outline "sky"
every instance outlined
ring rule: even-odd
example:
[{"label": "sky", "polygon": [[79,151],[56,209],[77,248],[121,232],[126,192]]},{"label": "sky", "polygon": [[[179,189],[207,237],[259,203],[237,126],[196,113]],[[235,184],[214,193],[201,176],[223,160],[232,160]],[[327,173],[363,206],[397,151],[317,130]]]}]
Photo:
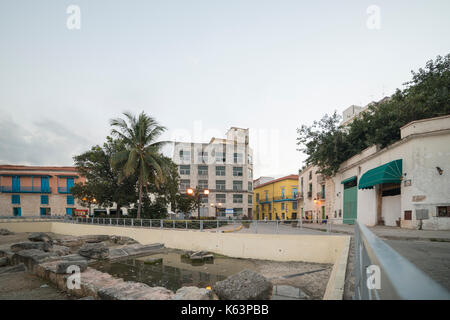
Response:
[{"label": "sky", "polygon": [[167,128],[161,140],[208,142],[212,136],[223,138],[231,126],[250,128],[250,145],[254,153],[254,176],[268,176],[277,177],[298,172],[307,156],[296,150],[297,127],[309,124],[336,110],[340,113],[350,105],[362,106],[391,94],[411,78],[411,71],[423,67],[428,60],[450,53],[450,0],[347,1],[183,0],[148,1],[62,0],[1,0],[0,5],[0,164],[53,165],[73,165],[72,157],[104,141],[111,129],[109,121],[127,111],[137,114],[143,110]]}]

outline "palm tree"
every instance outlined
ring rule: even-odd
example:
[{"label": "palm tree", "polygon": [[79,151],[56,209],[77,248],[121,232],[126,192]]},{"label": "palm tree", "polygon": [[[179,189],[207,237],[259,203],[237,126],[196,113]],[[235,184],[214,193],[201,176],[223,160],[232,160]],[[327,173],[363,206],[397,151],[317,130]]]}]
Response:
[{"label": "palm tree", "polygon": [[115,128],[111,129],[111,134],[122,140],[125,146],[125,150],[114,154],[111,159],[111,165],[120,170],[119,181],[134,174],[137,174],[139,189],[139,200],[138,205],[137,218],[140,219],[142,206],[143,187],[148,185],[148,183],[154,183],[157,187],[164,182],[168,169],[167,160],[161,153],[160,148],[168,142],[158,141],[154,141],[167,129],[159,125],[157,121],[143,112],[137,118],[129,112],[122,113],[126,118],[126,120],[119,118],[110,120],[110,125]]}]

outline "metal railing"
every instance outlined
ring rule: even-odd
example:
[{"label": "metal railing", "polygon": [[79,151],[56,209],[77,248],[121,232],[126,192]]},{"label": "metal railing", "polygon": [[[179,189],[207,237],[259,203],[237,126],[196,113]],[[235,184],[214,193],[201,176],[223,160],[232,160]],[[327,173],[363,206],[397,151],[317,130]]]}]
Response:
[{"label": "metal railing", "polygon": [[270,220],[252,220],[228,219],[221,217],[213,220],[179,219],[145,219],[105,217],[73,217],[68,215],[62,216],[50,215],[52,216],[20,217],[9,216],[5,217],[0,216],[0,222],[43,221],[48,221],[52,220],[62,222],[78,224],[90,224],[110,226],[169,229],[182,230],[212,231],[219,232],[234,232],[255,233],[278,234],[315,233],[319,234],[337,232],[342,232],[333,228],[342,223],[342,219],[292,219]]},{"label": "metal railing", "polygon": [[36,186],[22,186],[18,187],[6,186],[0,186],[0,191],[4,193],[51,193],[52,191],[53,190],[49,187],[45,188],[46,187]]},{"label": "metal railing", "polygon": [[450,293],[398,253],[374,234],[364,225],[356,221],[354,238],[355,242],[354,250],[355,250],[354,264],[355,282],[355,290],[353,299],[360,300],[396,300],[400,299],[405,300],[427,299],[434,300],[450,299]]}]

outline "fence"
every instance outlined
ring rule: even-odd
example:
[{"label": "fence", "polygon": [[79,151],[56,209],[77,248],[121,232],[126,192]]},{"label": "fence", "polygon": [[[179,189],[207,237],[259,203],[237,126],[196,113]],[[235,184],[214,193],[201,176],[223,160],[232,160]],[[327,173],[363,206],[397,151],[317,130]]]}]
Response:
[{"label": "fence", "polygon": [[403,300],[428,299],[433,300],[450,299],[450,293],[407,260],[400,255],[383,241],[376,236],[365,226],[356,221],[355,226],[355,250],[354,263],[355,285],[354,299],[361,300]]},{"label": "fence", "polygon": [[0,217],[0,221],[16,222],[23,221],[57,221],[70,223],[103,225],[129,227],[144,228],[177,229],[207,231],[226,232],[261,233],[274,234],[296,234],[315,233],[319,234],[335,232],[334,228],[343,220],[335,219],[312,220],[306,219],[284,220],[240,220],[236,219],[228,220],[223,219],[209,220],[155,219],[118,218],[100,217],[72,217],[67,215],[65,216],[16,217]]}]

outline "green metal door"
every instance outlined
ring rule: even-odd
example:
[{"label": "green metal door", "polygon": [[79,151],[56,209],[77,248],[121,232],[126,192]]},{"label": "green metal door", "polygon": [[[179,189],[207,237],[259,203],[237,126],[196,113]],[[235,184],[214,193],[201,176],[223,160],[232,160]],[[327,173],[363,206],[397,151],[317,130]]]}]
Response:
[{"label": "green metal door", "polygon": [[357,217],[357,186],[352,186],[354,187],[345,188],[344,190],[343,207],[343,223],[348,224],[354,224],[354,222]]}]

